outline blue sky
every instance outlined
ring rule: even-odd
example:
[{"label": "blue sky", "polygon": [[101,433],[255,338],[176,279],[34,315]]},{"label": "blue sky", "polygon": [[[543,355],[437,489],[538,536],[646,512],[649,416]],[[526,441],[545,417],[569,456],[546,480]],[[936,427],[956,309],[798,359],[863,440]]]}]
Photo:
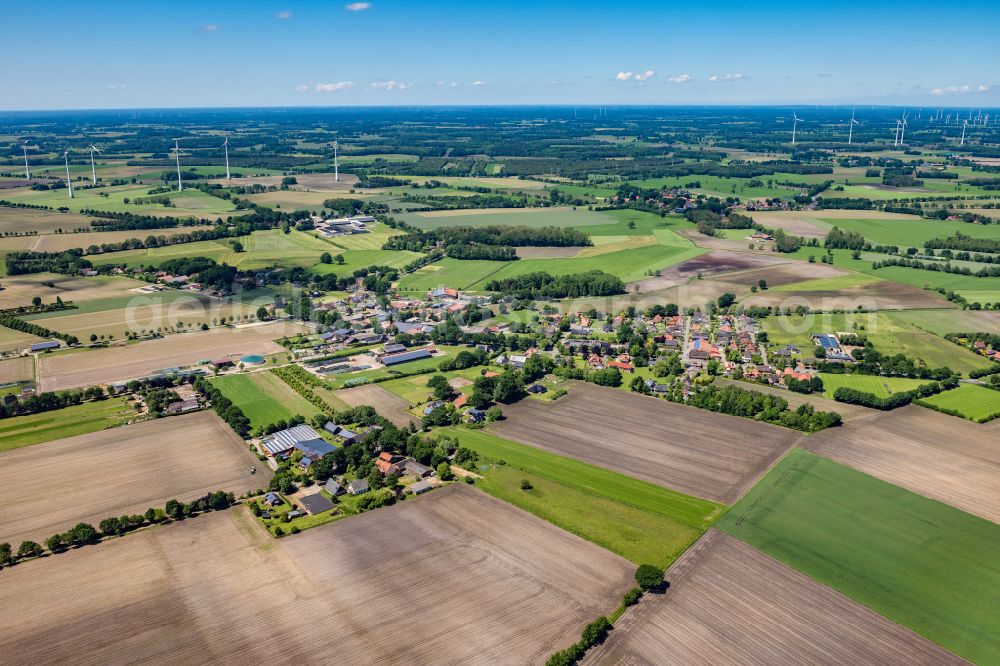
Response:
[{"label": "blue sky", "polygon": [[846,103],[981,106],[1000,106],[1000,42],[993,33],[1000,22],[1000,2],[972,0],[959,6],[926,1],[810,3],[798,2],[522,2],[372,0],[368,3],[302,1],[248,2],[217,0],[161,2],[56,2],[4,2],[5,37],[0,43],[0,109],[119,108],[153,107],[460,104],[771,104]]}]

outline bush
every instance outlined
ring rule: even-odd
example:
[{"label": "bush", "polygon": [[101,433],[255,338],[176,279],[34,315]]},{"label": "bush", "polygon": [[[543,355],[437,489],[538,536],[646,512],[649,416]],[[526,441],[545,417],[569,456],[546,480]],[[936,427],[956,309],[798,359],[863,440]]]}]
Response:
[{"label": "bush", "polygon": [[522,479],[520,482],[520,489],[525,491],[530,490],[534,487],[528,479]]},{"label": "bush", "polygon": [[646,591],[658,589],[663,584],[664,576],[664,571],[656,566],[648,564],[642,564],[637,569],[635,573],[635,578],[640,587]]},{"label": "bush", "polygon": [[633,588],[626,592],[623,598],[623,605],[627,607],[635,605],[639,601],[643,594],[643,590],[640,588]]}]

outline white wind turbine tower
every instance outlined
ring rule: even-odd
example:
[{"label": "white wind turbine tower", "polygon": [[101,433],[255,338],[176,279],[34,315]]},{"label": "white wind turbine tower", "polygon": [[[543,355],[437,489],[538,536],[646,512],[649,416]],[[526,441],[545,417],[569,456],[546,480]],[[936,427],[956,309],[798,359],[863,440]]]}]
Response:
[{"label": "white wind turbine tower", "polygon": [[96,169],[94,157],[94,153],[101,154],[103,153],[98,149],[91,143],[89,146],[90,156],[92,168],[92,181],[95,186],[97,184]]},{"label": "white wind turbine tower", "polygon": [[900,122],[900,136],[899,145],[904,147],[905,143],[905,132],[907,125],[907,117],[908,116],[904,115]]},{"label": "white wind turbine tower", "polygon": [[797,123],[803,120],[798,118],[796,113],[793,111],[793,125],[792,140],[791,142],[793,146],[796,142]]},{"label": "white wind turbine tower", "polygon": [[898,147],[900,144],[900,137],[899,139],[901,125],[901,121],[897,119],[896,123],[894,143],[894,147]]},{"label": "white wind turbine tower", "polygon": [[222,146],[225,150],[226,170],[226,177],[227,181],[231,179],[230,169],[230,165],[228,151],[228,137],[227,135]]},{"label": "white wind turbine tower", "polygon": [[175,154],[176,165],[178,180],[178,190],[179,192],[183,190],[181,175],[181,171],[180,167],[179,158],[181,154],[186,154],[179,146],[178,139],[175,139],[175,148],[170,151]]},{"label": "white wind turbine tower", "polygon": [[860,123],[855,118],[855,114],[852,109],[852,114],[849,125],[849,139],[848,144],[851,145],[853,136],[853,126]]},{"label": "white wind turbine tower", "polygon": [[335,182],[339,182],[339,174],[338,151],[338,141],[336,140],[333,142],[334,154],[335,181]]},{"label": "white wind turbine tower", "polygon": [[27,180],[31,179],[28,160],[27,151],[27,142],[25,141],[22,145],[24,156],[26,179]]},{"label": "white wind turbine tower", "polygon": [[64,159],[66,171],[66,177],[68,189],[69,198],[73,198],[74,196],[72,184],[68,163],[68,156],[69,152],[68,149],[64,151]]},{"label": "white wind turbine tower", "polygon": [[966,129],[968,125],[968,120],[964,120],[966,121],[963,121],[963,129],[960,142],[960,146],[964,146],[964,142],[966,133]]}]

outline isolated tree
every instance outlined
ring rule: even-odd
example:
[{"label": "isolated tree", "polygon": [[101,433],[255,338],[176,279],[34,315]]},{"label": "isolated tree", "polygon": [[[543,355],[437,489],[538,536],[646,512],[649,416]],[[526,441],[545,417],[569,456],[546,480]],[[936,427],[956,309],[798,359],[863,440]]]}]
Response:
[{"label": "isolated tree", "polygon": [[507,404],[514,402],[521,398],[524,392],[524,383],[518,371],[508,370],[499,377],[498,376],[494,390],[493,397],[495,401]]},{"label": "isolated tree", "polygon": [[12,553],[12,548],[10,543],[5,542],[0,544],[0,566],[5,566],[13,563],[14,559]]},{"label": "isolated tree", "polygon": [[66,546],[64,538],[62,534],[55,534],[46,539],[46,548],[54,553],[62,552]]},{"label": "isolated tree", "polygon": [[534,487],[528,479],[522,479],[519,485],[520,489],[525,491],[530,490]]},{"label": "isolated tree", "polygon": [[644,590],[654,590],[658,588],[662,585],[664,576],[664,571],[656,566],[648,564],[642,564],[637,569],[635,573],[635,578],[640,587]]},{"label": "isolated tree", "polygon": [[323,264],[332,264],[333,260],[332,256],[329,252],[325,252],[320,255],[320,262]]},{"label": "isolated tree", "polygon": [[427,381],[427,387],[433,390],[434,397],[439,400],[443,400],[449,397],[453,394],[453,390],[447,379],[444,375],[434,375]]},{"label": "isolated tree", "polygon": [[32,298],[32,305],[37,308],[41,306],[42,305],[42,301],[41,297],[37,296],[36,296]]},{"label": "isolated tree", "polygon": [[448,462],[442,462],[438,464],[436,469],[438,477],[443,481],[452,480],[454,476],[451,470]]}]

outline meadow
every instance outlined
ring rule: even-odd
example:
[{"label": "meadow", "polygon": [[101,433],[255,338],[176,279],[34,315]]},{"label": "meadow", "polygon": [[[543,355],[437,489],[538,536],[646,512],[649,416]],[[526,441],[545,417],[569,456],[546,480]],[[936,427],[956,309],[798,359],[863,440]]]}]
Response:
[{"label": "meadow", "polygon": [[274,374],[266,371],[243,374],[236,374],[217,377],[210,381],[221,393],[239,407],[250,420],[252,428],[260,428],[296,416],[304,416],[308,421],[320,411],[303,398]]},{"label": "meadow", "polygon": [[[805,356],[811,356],[814,345],[810,335],[821,333],[854,333],[865,336],[880,353],[891,355],[902,353],[910,357],[921,359],[930,367],[946,366],[959,373],[967,373],[972,370],[989,366],[988,360],[942,338],[909,322],[904,311],[881,311],[877,313],[826,313],[770,317],[763,319],[763,328],[767,333],[770,344],[777,346],[796,345]],[[936,317],[945,320],[962,311],[936,311]]]},{"label": "meadow", "polygon": [[1000,570],[996,567],[994,554],[1000,546],[1000,526],[803,451],[793,450],[717,523],[718,528],[975,663],[994,663],[1000,660],[1000,616],[996,612],[996,590],[1000,589]]},{"label": "meadow", "polygon": [[920,400],[920,404],[927,403],[936,407],[957,412],[965,418],[980,423],[997,418],[1000,414],[1000,391],[977,385],[964,383],[958,387]]},{"label": "meadow", "polygon": [[832,398],[837,388],[846,387],[873,394],[880,397],[887,397],[892,394],[913,389],[929,381],[916,379],[855,374],[843,374],[817,373],[824,384],[824,397]]},{"label": "meadow", "polygon": [[958,233],[975,238],[985,238],[1000,239],[1000,225],[986,225],[972,224],[956,221],[943,221],[919,219],[910,220],[869,218],[863,219],[820,219],[831,227],[835,226],[843,230],[858,233],[874,244],[895,245],[903,248],[912,247],[923,248],[923,244],[928,240],[947,237]]},{"label": "meadow", "polygon": [[[566,227],[585,227],[612,224],[613,220],[606,213],[565,207],[549,207],[545,208],[513,208],[448,210],[404,213],[398,216],[402,221],[422,229],[462,226],[507,225],[514,226],[543,227],[547,226]],[[433,193],[438,191],[429,189],[428,193]]]},{"label": "meadow", "polygon": [[[477,480],[476,485],[495,496],[639,564],[648,562],[667,567],[711,524],[722,509],[723,505],[682,494],[604,469],[507,441],[482,431],[458,427],[440,431],[458,438],[462,445],[475,451],[482,457],[480,472],[485,478]],[[526,490],[521,487],[525,479],[532,487]]]},{"label": "meadow", "polygon": [[0,452],[30,445],[88,433],[120,425],[136,417],[136,411],[122,398],[116,397],[99,401],[86,402],[57,410],[29,415],[6,418],[0,421]]}]

